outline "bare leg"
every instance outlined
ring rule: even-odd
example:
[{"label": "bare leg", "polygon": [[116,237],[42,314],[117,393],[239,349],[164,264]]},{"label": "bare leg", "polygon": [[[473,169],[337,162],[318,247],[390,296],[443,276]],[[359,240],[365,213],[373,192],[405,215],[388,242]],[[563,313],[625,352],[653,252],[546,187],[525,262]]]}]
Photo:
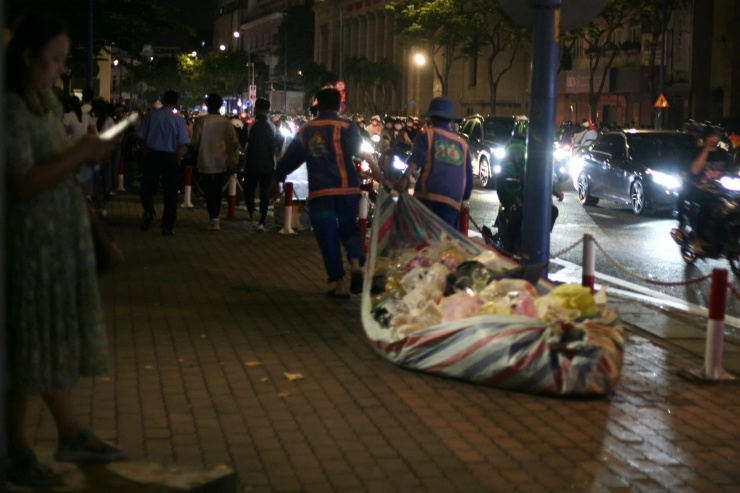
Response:
[{"label": "bare leg", "polygon": [[[58,433],[60,437],[69,438],[75,438],[82,432],[84,428],[77,415],[72,402],[71,393],[71,389],[66,388],[52,391],[42,396],[47,406],[55,421]],[[87,446],[94,450],[103,450],[105,446],[105,442],[95,434],[87,439]]]}]

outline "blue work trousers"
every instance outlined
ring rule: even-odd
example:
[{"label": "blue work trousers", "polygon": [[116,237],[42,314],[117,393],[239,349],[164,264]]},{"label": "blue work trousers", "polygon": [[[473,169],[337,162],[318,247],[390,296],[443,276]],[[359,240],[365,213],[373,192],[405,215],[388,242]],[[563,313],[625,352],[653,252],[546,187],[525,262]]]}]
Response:
[{"label": "blue work trousers", "polygon": [[449,205],[441,202],[426,200],[421,200],[422,203],[445,222],[457,230],[459,227],[459,219],[460,211]]},{"label": "blue work trousers", "polygon": [[344,278],[345,273],[340,244],[344,246],[349,260],[354,258],[359,260],[361,266],[365,264],[365,257],[361,235],[357,222],[360,195],[335,195],[310,199],[309,205],[309,215],[322,255],[327,273],[329,282],[334,282]]}]

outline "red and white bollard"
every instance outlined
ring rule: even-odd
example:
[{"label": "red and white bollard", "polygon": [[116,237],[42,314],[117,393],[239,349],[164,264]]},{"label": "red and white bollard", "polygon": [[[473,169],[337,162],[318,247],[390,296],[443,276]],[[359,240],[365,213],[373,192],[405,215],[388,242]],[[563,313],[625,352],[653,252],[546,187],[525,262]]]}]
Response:
[{"label": "red and white bollard", "polygon": [[358,227],[359,227],[362,241],[363,250],[367,251],[366,239],[367,233],[368,216],[369,208],[369,193],[366,191],[362,191],[360,200],[359,204]]},{"label": "red and white bollard", "polygon": [[734,379],[722,368],[725,311],[726,313],[727,287],[728,273],[726,269],[715,268],[712,272],[712,278],[705,350],[704,367],[692,374],[702,379],[709,380]]},{"label": "red and white bollard", "polygon": [[282,229],[278,232],[281,234],[297,234],[292,228],[293,196],[293,182],[285,182],[284,187],[285,200],[284,213],[284,223]]},{"label": "red and white bollard", "polygon": [[227,215],[225,219],[233,220],[237,220],[238,218],[236,214],[236,198],[237,180],[237,176],[235,172],[234,174],[230,175],[228,180],[228,211]]},{"label": "red and white bollard", "polygon": [[193,175],[192,166],[186,166],[185,175],[184,200],[180,207],[185,208],[192,208],[194,207],[191,201],[192,193],[192,187]]},{"label": "red and white bollard", "polygon": [[590,288],[592,295],[595,291],[595,249],[593,233],[585,233],[583,237],[583,253],[582,276],[582,286]]},{"label": "red and white bollard", "polygon": [[467,204],[463,204],[460,211],[459,220],[459,231],[467,237],[469,235],[470,213],[470,208]]},{"label": "red and white bollard", "polygon": [[119,162],[119,166],[118,181],[117,191],[121,192],[126,191],[125,188],[124,182],[125,170],[125,162],[123,158],[121,158]]}]

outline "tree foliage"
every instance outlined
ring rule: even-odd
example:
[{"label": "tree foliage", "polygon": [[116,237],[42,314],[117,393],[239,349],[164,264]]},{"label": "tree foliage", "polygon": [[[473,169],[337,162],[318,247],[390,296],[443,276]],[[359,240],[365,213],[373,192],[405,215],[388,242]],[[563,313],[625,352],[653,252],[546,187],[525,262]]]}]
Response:
[{"label": "tree foliage", "polygon": [[314,56],[314,13],[312,8],[313,0],[308,0],[298,5],[289,6],[281,24],[280,24],[275,42],[276,47],[274,54],[278,60],[271,79],[282,82],[287,72],[287,83],[299,87],[304,83],[301,74],[316,68],[312,67]]},{"label": "tree foliage", "polygon": [[[93,0],[93,34],[94,50],[97,55],[105,47],[116,46],[130,54],[136,54],[159,33],[167,29],[179,29],[189,32],[193,32],[189,27],[175,20],[168,10],[160,0]],[[6,14],[10,26],[19,18],[29,13],[44,10],[59,16],[68,24],[71,39],[70,54],[67,61],[68,72],[63,78],[67,88],[72,77],[84,76],[87,63],[87,41],[89,0],[5,0]]]},{"label": "tree foliage", "polygon": [[[433,65],[434,72],[441,85],[443,95],[448,96],[450,71],[455,61],[465,56],[461,48],[468,43],[470,33],[474,31],[475,27],[466,3],[458,0],[437,0],[432,2],[427,0],[398,0],[389,3],[386,8],[394,13],[395,33],[410,44],[422,47],[427,50]],[[441,63],[437,57],[441,56]]]},{"label": "tree foliage", "polygon": [[384,59],[374,63],[365,57],[351,57],[344,61],[346,77],[359,93],[361,97],[362,110],[372,113],[380,113],[382,108],[388,108],[391,104],[392,91],[402,79],[402,74],[391,61]]},{"label": "tree foliage", "polygon": [[472,56],[479,56],[485,48],[486,58],[486,74],[490,92],[490,112],[495,115],[498,88],[503,76],[512,69],[516,56],[528,46],[531,34],[529,30],[518,26],[511,22],[504,13],[496,0],[475,0],[470,3],[470,23],[474,27],[466,51]]}]

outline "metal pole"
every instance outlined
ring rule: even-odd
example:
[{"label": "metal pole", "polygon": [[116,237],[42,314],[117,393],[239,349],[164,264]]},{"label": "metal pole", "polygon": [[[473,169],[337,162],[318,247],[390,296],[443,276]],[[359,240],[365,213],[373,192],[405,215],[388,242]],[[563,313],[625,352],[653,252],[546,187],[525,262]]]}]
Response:
[{"label": "metal pole", "polygon": [[[0,327],[0,359],[3,363],[0,367],[0,381],[7,382],[7,368],[6,363],[7,323],[2,323]],[[6,197],[5,170],[5,148],[6,142],[4,138],[0,142],[0,196]],[[0,431],[0,466],[5,470],[7,462],[7,445],[6,426],[1,426]],[[5,237],[6,231],[4,227],[0,232],[0,278],[5,279]],[[0,94],[5,94],[4,88],[5,74],[5,50],[0,50]],[[0,392],[0,423],[6,424],[6,392]],[[0,320],[6,321],[6,308],[5,304],[6,296],[1,296],[0,301]],[[4,109],[0,109],[0,135],[5,135],[5,118]],[[3,26],[7,25],[5,14],[5,2],[1,2],[0,7],[0,22]],[[0,217],[5,217],[5,199],[0,204]]]},{"label": "metal pole", "polygon": [[[287,27],[284,21],[284,32],[285,36],[284,49],[285,50],[284,57],[285,60],[284,65],[284,114],[288,115],[287,114],[287,88],[288,74],[287,70],[288,62],[288,40]],[[286,18],[288,14],[288,5],[286,1]]]},{"label": "metal pole", "polygon": [[93,0],[89,0],[88,5],[87,47],[87,60],[86,83],[86,87],[92,88],[93,70],[93,61],[94,57],[93,52],[93,22],[94,2]]},{"label": "metal pole", "polygon": [[[662,13],[661,55],[659,75],[659,93],[664,95],[665,67],[665,56],[667,44],[667,23],[668,9],[667,0],[663,0]],[[663,129],[664,125],[664,108],[659,108],[657,116],[657,129]]]},{"label": "metal pole", "polygon": [[[525,168],[523,222],[522,247],[522,260],[524,264],[549,263],[550,229],[552,198],[552,148],[554,140],[554,124],[556,116],[557,78],[559,34],[560,0],[537,0],[534,5],[533,44],[530,121],[527,142],[527,156]],[[542,273],[547,276],[547,266]]]}]

